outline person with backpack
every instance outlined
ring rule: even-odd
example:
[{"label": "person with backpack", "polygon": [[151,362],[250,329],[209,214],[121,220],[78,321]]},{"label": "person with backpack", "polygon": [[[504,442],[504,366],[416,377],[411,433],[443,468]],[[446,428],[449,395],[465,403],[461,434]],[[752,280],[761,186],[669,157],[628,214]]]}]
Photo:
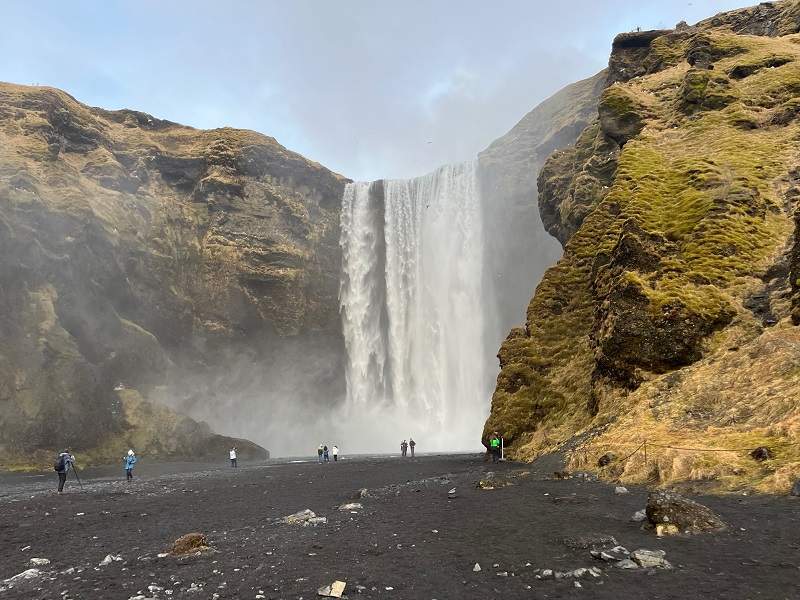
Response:
[{"label": "person with backpack", "polygon": [[65,449],[62,453],[60,453],[54,465],[54,469],[58,475],[58,493],[62,494],[69,469],[74,465],[75,460],[74,456],[70,454],[69,450]]},{"label": "person with backpack", "polygon": [[338,462],[338,458],[339,450],[337,444],[332,447],[332,453],[334,462]]},{"label": "person with backpack", "polygon": [[414,458],[415,456],[415,450],[416,442],[412,439],[414,438],[410,438],[409,441],[409,446],[411,453],[411,457]]},{"label": "person with backpack", "polygon": [[137,462],[137,458],[133,450],[134,449],[129,449],[127,455],[123,458],[126,475],[126,481],[130,481],[134,478],[132,474],[134,466]]}]

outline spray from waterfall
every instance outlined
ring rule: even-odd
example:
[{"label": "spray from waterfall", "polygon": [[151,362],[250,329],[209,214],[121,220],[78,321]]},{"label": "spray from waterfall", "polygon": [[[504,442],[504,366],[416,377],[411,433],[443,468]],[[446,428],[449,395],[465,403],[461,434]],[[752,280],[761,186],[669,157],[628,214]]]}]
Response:
[{"label": "spray from waterfall", "polygon": [[421,178],[349,184],[344,191],[341,224],[343,263],[340,299],[347,358],[346,374],[347,396],[339,428],[362,449],[391,449],[403,438],[414,435],[426,450],[458,450],[478,448],[490,391],[484,339],[485,296],[483,271],[484,237],[476,162],[472,162],[445,166]]}]

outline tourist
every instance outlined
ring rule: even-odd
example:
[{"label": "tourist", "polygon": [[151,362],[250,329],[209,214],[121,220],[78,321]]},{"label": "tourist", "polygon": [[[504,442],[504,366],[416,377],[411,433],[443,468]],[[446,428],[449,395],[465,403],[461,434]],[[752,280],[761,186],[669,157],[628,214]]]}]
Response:
[{"label": "tourist", "polygon": [[323,452],[324,452],[323,448],[324,448],[323,444],[320,444],[317,449],[318,455],[318,461],[321,465],[323,462]]},{"label": "tourist", "polygon": [[324,462],[329,462],[329,450],[326,444],[323,449],[323,454]]},{"label": "tourist", "polygon": [[62,453],[60,453],[54,467],[58,475],[59,482],[58,485],[58,492],[59,494],[63,493],[64,485],[66,481],[68,471],[74,464],[75,460],[74,456],[70,454],[69,450],[65,449]]},{"label": "tourist", "polygon": [[332,453],[334,462],[338,462],[338,458],[339,450],[337,444],[332,447]]},{"label": "tourist", "polygon": [[494,432],[490,438],[489,442],[492,461],[494,463],[498,462],[501,458],[501,439],[498,432]]},{"label": "tourist", "polygon": [[237,449],[236,447],[232,447],[229,452],[229,457],[231,465],[231,467],[236,468],[238,467],[237,456]]},{"label": "tourist", "polygon": [[406,440],[404,439],[401,443],[401,456],[406,458],[407,454],[408,444]]},{"label": "tourist", "polygon": [[416,444],[412,437],[411,439],[410,437],[409,445],[411,453],[411,457],[414,458],[415,456],[415,448]]},{"label": "tourist", "polygon": [[133,475],[132,474],[134,466],[137,462],[137,458],[135,454],[133,449],[129,449],[127,455],[123,459],[125,466],[126,477],[126,481],[129,481],[133,479]]}]

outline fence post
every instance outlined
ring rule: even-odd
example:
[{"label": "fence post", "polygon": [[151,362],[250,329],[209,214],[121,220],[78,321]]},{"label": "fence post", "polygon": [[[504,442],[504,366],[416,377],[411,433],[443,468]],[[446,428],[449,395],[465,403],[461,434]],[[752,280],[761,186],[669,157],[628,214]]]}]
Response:
[{"label": "fence post", "polygon": [[643,444],[644,454],[645,467],[646,473],[648,473],[649,478],[648,467],[647,444],[646,439]]}]

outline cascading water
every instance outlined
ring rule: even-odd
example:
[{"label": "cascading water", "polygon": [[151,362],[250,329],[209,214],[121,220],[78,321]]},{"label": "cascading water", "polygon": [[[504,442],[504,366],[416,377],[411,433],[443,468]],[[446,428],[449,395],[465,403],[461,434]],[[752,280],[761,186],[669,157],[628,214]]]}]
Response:
[{"label": "cascading water", "polygon": [[402,438],[414,435],[422,448],[436,450],[476,448],[488,406],[489,385],[485,363],[483,265],[484,241],[476,162],[444,166],[427,176],[412,179],[349,184],[344,191],[341,224],[343,267],[340,299],[347,355],[347,396],[343,425],[361,423],[358,439],[362,450],[392,446]]}]

